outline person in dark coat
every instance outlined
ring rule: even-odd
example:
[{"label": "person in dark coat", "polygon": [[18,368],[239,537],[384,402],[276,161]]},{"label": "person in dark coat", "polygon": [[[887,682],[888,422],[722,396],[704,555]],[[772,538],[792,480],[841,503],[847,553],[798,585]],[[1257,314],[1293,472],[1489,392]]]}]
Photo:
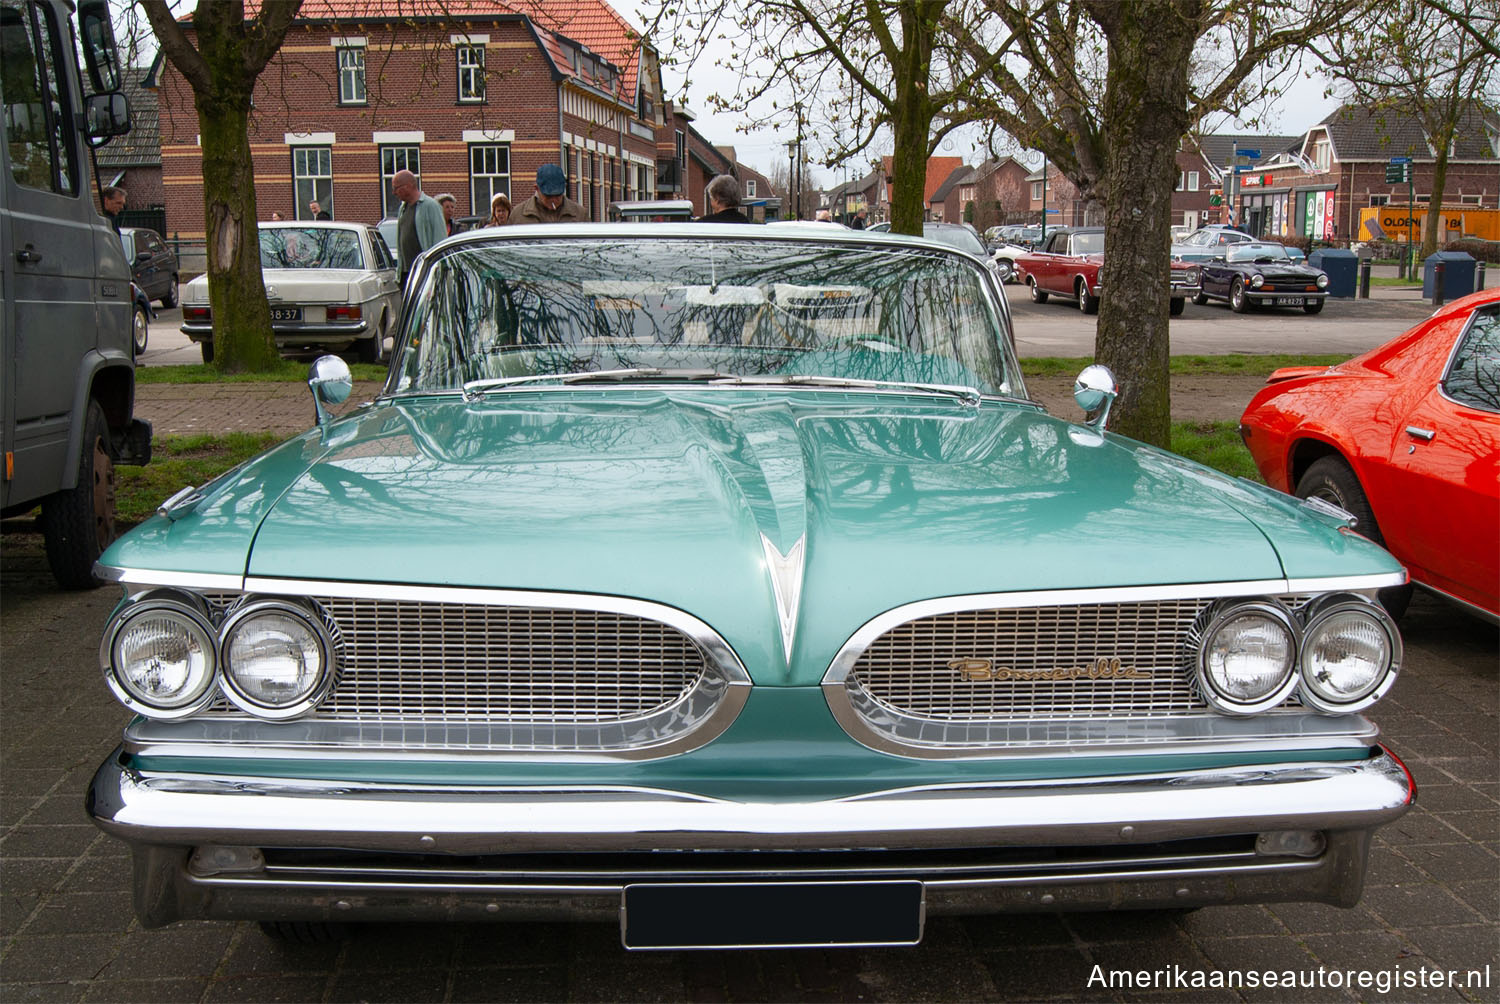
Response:
[{"label": "person in dark coat", "polygon": [[711,180],[705,190],[705,197],[712,212],[698,218],[696,222],[713,223],[750,223],[749,218],[738,208],[741,200],[741,191],[739,183],[733,176],[720,174]]},{"label": "person in dark coat", "polygon": [[120,215],[125,207],[128,194],[125,189],[115,186],[106,186],[101,191],[101,203],[104,215],[114,230],[119,233],[121,226]]}]

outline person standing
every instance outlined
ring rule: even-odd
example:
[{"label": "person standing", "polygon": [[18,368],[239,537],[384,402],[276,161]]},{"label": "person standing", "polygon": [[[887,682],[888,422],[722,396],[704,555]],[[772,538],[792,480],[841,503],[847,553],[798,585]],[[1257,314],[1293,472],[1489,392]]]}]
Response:
[{"label": "person standing", "polygon": [[486,226],[495,227],[509,225],[512,207],[511,201],[505,193],[496,193],[491,200],[491,213]]},{"label": "person standing", "polygon": [[536,173],[536,193],[520,205],[516,212],[516,222],[523,224],[569,222],[582,222],[587,220],[587,216],[581,205],[565,195],[566,179],[561,167],[553,162],[542,165]]},{"label": "person standing", "polygon": [[331,213],[323,209],[318,201],[314,200],[309,203],[309,211],[311,215],[311,219],[315,221],[332,221]]},{"label": "person standing", "polygon": [[457,209],[456,197],[450,193],[443,193],[434,197],[443,211],[447,235],[451,236],[456,233],[464,232],[464,226],[456,221]]},{"label": "person standing", "polygon": [[107,186],[101,189],[101,203],[103,214],[109,221],[113,229],[119,234],[122,225],[120,217],[125,207],[128,193],[125,189],[114,186]]},{"label": "person standing", "polygon": [[705,188],[705,197],[711,212],[698,218],[695,222],[714,223],[751,223],[749,219],[739,208],[741,199],[739,182],[733,176],[722,174],[713,178]]},{"label": "person standing", "polygon": [[863,230],[867,228],[867,209],[861,206],[850,223],[851,228],[857,230]]},{"label": "person standing", "polygon": [[423,252],[436,244],[447,235],[443,212],[435,200],[421,191],[415,175],[408,170],[400,170],[392,178],[392,192],[402,202],[397,229],[397,248],[398,266],[401,282],[405,285],[415,259]]}]

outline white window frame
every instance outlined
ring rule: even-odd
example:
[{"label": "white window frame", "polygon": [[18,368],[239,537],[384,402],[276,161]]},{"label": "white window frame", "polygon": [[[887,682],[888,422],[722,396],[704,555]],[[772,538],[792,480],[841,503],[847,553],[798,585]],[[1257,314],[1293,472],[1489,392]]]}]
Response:
[{"label": "white window frame", "polygon": [[1327,172],[1331,166],[1331,143],[1325,138],[1313,141],[1313,162],[1320,172]]},{"label": "white window frame", "polygon": [[486,103],[485,45],[469,43],[456,45],[457,97],[458,103]]},{"label": "white window frame", "polygon": [[[335,48],[338,79],[338,105],[366,105],[368,100],[367,95],[365,63],[365,47],[348,45]],[[357,57],[357,66],[352,64],[356,61],[351,57]]]},{"label": "white window frame", "polygon": [[1192,192],[1196,192],[1200,190],[1200,172],[1195,170],[1186,172],[1186,190]]},{"label": "white window frame", "polygon": [[1031,184],[1031,200],[1039,202],[1043,197],[1043,181],[1033,181]]},{"label": "white window frame", "polygon": [[[307,205],[313,201],[319,202],[322,209],[332,214],[332,182],[331,145],[293,145],[291,149],[292,177],[294,193],[294,220],[312,219]],[[326,180],[326,189],[318,183]],[[304,191],[304,182],[308,185]]]},{"label": "white window frame", "polygon": [[[387,144],[379,146],[381,199],[383,210],[383,217],[388,218],[399,216],[400,202],[391,190],[391,181],[395,173],[403,169],[411,170],[421,184],[420,144]],[[415,167],[410,166],[415,160]]]},{"label": "white window frame", "polygon": [[756,179],[746,179],[745,186],[745,197],[750,198],[756,198]]},{"label": "white window frame", "polygon": [[[501,143],[470,144],[469,151],[470,188],[472,213],[488,215],[491,200],[495,194],[503,192],[507,197],[511,197],[511,152],[509,144]],[[487,157],[504,152],[504,170],[476,170],[476,157]],[[485,163],[479,166],[486,168],[497,168],[499,164]],[[481,194],[480,180],[484,178],[485,194]]]}]

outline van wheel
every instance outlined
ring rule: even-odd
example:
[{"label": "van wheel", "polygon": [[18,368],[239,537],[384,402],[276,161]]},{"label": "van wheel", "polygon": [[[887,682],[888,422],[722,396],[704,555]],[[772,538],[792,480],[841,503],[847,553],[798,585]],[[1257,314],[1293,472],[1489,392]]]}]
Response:
[{"label": "van wheel", "polygon": [[1046,303],[1048,299],[1048,293],[1042,290],[1034,277],[1028,278],[1028,284],[1030,288],[1031,299],[1038,304]]},{"label": "van wheel", "polygon": [[1174,317],[1182,315],[1185,309],[1185,298],[1171,298],[1169,302],[1169,314]]},{"label": "van wheel", "polygon": [[45,549],[52,572],[59,585],[67,589],[93,588],[103,583],[94,576],[93,564],[116,537],[115,510],[115,475],[113,461],[108,451],[109,431],[103,410],[97,401],[91,401],[87,410],[76,486],[59,492],[43,501],[41,519]]},{"label": "van wheel", "polygon": [[348,926],[343,924],[327,922],[273,921],[260,921],[259,926],[263,934],[275,940],[300,944],[324,944],[346,940],[351,936]]},{"label": "van wheel", "polygon": [[132,322],[133,355],[138,356],[146,351],[149,335],[149,319],[146,308],[137,302],[133,307]]},{"label": "van wheel", "polygon": [[164,308],[169,309],[175,308],[178,305],[180,297],[179,290],[179,277],[174,274],[171,278],[169,286],[159,301]]},{"label": "van wheel", "polygon": [[210,338],[204,341],[199,343],[203,361],[206,365],[213,362],[215,353],[211,335]]}]

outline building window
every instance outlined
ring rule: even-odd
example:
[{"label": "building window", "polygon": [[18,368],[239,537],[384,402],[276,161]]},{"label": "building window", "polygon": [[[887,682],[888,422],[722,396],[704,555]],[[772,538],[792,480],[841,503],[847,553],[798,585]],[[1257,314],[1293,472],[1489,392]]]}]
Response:
[{"label": "building window", "polygon": [[408,170],[416,175],[420,185],[420,148],[416,146],[391,146],[380,148],[383,217],[398,217],[401,203],[391,190],[391,180],[398,171]]},{"label": "building window", "polygon": [[294,218],[300,220],[313,218],[308,205],[316,200],[322,210],[333,214],[332,194],[331,147],[318,146],[292,147],[292,171],[295,194],[294,206],[295,212]]},{"label": "building window", "polygon": [[1321,138],[1314,143],[1313,152],[1313,163],[1320,172],[1325,172],[1329,170],[1331,165],[1331,151],[1329,141]]},{"label": "building window", "polygon": [[675,146],[676,160],[680,170],[683,174],[684,188],[686,178],[685,174],[687,165],[687,149],[685,133],[681,130],[675,130]]},{"label": "building window", "polygon": [[600,208],[600,196],[602,176],[602,159],[596,154],[589,155],[591,184],[591,200],[589,208],[589,216],[591,220],[597,221],[601,219]]},{"label": "building window", "polygon": [[1186,190],[1193,192],[1199,191],[1200,185],[1200,173],[1195,170],[1186,172]]},{"label": "building window", "polygon": [[487,214],[493,197],[497,194],[510,195],[510,174],[509,147],[505,145],[476,145],[470,147],[470,164],[472,212],[476,214]]},{"label": "building window", "polygon": [[1039,202],[1043,199],[1043,182],[1039,181],[1034,181],[1031,186],[1031,200]]},{"label": "building window", "polygon": [[1371,194],[1369,197],[1369,206],[1376,207],[1388,205],[1390,201],[1390,196],[1386,194]]},{"label": "building window", "polygon": [[746,179],[745,186],[745,196],[748,198],[757,198],[756,183],[755,179]]},{"label": "building window", "polygon": [[1483,196],[1478,194],[1473,195],[1459,195],[1459,203],[1463,205],[1483,206]]},{"label": "building window", "polygon": [[365,104],[367,100],[365,68],[365,51],[363,47],[343,47],[336,50],[337,55],[339,90],[339,104]]},{"label": "building window", "polygon": [[459,45],[457,49],[457,90],[459,102],[484,102],[486,97],[485,84],[485,51],[483,46],[473,45]]}]

